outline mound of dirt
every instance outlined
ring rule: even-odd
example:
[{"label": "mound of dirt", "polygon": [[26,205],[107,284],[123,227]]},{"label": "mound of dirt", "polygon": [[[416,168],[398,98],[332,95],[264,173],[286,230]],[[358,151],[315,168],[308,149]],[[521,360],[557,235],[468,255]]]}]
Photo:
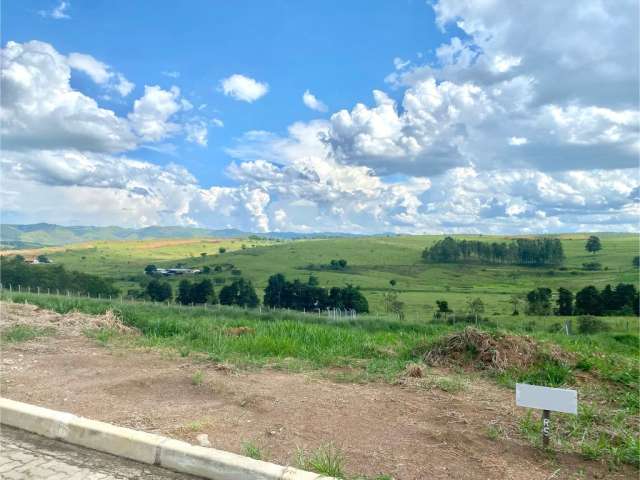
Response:
[{"label": "mound of dirt", "polygon": [[531,337],[502,334],[493,334],[471,327],[467,327],[463,331],[450,334],[434,345],[424,356],[425,362],[431,365],[447,366],[452,365],[467,366],[471,365],[477,368],[499,371],[503,371],[511,368],[520,369],[526,369],[545,359],[563,361],[567,359],[567,354],[558,348],[549,347],[545,348],[538,342]]},{"label": "mound of dirt", "polygon": [[0,307],[0,328],[4,329],[18,325],[23,325],[42,328],[53,327],[58,334],[69,336],[81,336],[86,330],[101,329],[110,329],[126,334],[139,334],[138,330],[124,324],[117,314],[110,310],[101,315],[90,315],[77,312],[70,312],[66,314],[60,314],[28,304],[20,304],[1,302]]}]

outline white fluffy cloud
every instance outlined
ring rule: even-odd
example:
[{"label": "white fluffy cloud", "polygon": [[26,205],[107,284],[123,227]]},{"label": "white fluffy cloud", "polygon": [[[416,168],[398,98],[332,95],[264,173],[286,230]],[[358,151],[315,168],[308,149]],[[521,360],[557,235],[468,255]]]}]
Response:
[{"label": "white fluffy cloud", "polygon": [[308,90],[306,90],[302,96],[303,102],[307,107],[313,110],[321,112],[325,112],[328,110],[327,106]]},{"label": "white fluffy cloud", "polygon": [[[636,167],[639,152],[638,73],[638,2],[623,0],[612,10],[599,0],[586,0],[571,9],[561,2],[537,2],[441,0],[433,5],[439,27],[445,30],[456,26],[466,34],[465,38],[454,37],[436,49],[436,60],[428,64],[408,66],[398,58],[395,63],[397,70],[386,79],[394,88],[405,88],[400,105],[393,104],[381,92],[373,92],[377,102],[372,108],[361,104],[333,115],[329,141],[342,161],[367,165],[382,173],[435,174],[461,166],[474,166],[483,170],[517,166],[544,170],[611,169]],[[549,18],[563,18],[563,28],[559,29]]]},{"label": "white fluffy cloud", "polygon": [[166,137],[179,130],[179,125],[170,121],[170,118],[182,108],[180,101],[180,91],[178,87],[173,87],[167,91],[158,86],[145,86],[145,91],[144,96],[134,102],[133,112],[129,114],[128,118],[133,128],[140,137],[146,141],[152,142],[161,140]]},{"label": "white fluffy cloud", "polygon": [[124,96],[134,88],[122,74],[113,73],[107,65],[88,55],[75,53],[67,57],[60,54],[50,45],[44,42],[32,41],[22,44],[10,41],[1,52],[3,67],[1,74],[2,99],[0,113],[3,148],[11,150],[48,149],[74,149],[101,152],[112,152],[132,150],[143,143],[160,141],[183,130],[180,125],[172,121],[173,116],[185,107],[177,86],[165,91],[157,86],[145,86],[145,95],[134,102],[133,110],[126,118],[117,116],[112,110],[100,107],[94,99],[72,88],[70,82],[72,69],[83,71],[96,82],[117,90]]},{"label": "white fluffy cloud", "polygon": [[105,154],[68,151],[4,152],[2,157],[3,187],[0,196],[5,214],[18,215],[26,222],[35,222],[39,219],[66,224],[130,225],[139,227],[159,224],[170,225],[205,225],[222,228],[233,226],[255,231],[268,229],[269,223],[263,209],[270,199],[263,189],[244,187],[213,187],[205,190],[188,171],[177,165],[160,166],[147,162]]},{"label": "white fluffy cloud", "polygon": [[95,100],[71,88],[70,81],[71,72],[66,58],[58,53],[51,45],[41,42],[34,41],[22,44],[9,41],[1,53],[3,68],[1,74],[2,100],[0,113],[3,149],[40,149],[69,147],[97,151],[118,151],[132,149],[138,143],[127,120],[116,116],[113,111],[100,108]]},{"label": "white fluffy cloud", "polygon": [[269,89],[268,84],[257,81],[249,77],[239,74],[234,74],[220,81],[220,85],[224,94],[240,101],[251,103],[266,95]]}]

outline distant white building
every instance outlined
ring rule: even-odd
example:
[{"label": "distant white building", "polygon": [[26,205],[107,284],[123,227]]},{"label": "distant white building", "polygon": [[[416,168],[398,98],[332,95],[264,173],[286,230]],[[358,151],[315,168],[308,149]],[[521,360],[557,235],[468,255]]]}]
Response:
[{"label": "distant white building", "polygon": [[167,268],[169,269],[161,268],[156,268],[155,273],[166,276],[181,275],[197,274],[201,273],[201,269],[181,268]]}]

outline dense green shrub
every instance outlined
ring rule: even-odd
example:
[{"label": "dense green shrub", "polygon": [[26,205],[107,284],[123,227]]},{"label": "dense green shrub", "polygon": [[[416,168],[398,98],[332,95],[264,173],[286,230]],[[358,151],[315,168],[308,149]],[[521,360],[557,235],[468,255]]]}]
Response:
[{"label": "dense green shrub", "polygon": [[578,318],[578,332],[582,334],[592,334],[607,331],[611,328],[605,321],[593,316],[582,316]]}]

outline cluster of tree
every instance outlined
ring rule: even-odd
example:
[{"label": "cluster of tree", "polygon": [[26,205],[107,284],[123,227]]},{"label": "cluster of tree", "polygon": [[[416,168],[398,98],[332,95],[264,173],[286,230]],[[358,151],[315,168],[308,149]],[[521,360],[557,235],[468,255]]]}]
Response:
[{"label": "cluster of tree", "polygon": [[24,258],[19,255],[10,259],[6,257],[0,257],[0,268],[2,285],[7,289],[10,284],[14,289],[19,285],[23,288],[37,289],[64,292],[68,291],[96,297],[100,295],[104,297],[119,295],[120,291],[113,284],[113,280],[82,272],[66,270],[63,265],[34,265],[25,263]]},{"label": "cluster of tree", "polygon": [[344,270],[347,266],[347,260],[343,259],[332,259],[329,264],[329,268],[331,269],[338,270]]},{"label": "cluster of tree", "polygon": [[307,266],[307,269],[324,270],[345,270],[348,264],[347,260],[343,259],[333,259],[327,264],[317,265],[311,264]]},{"label": "cluster of tree", "polygon": [[251,281],[241,278],[234,281],[220,290],[219,299],[220,303],[224,305],[236,305],[244,307],[254,308],[259,305],[259,300]]},{"label": "cluster of tree", "polygon": [[307,310],[335,308],[354,310],[358,312],[369,312],[368,302],[358,287],[348,284],[344,287],[333,287],[328,290],[319,285],[316,276],[310,276],[308,282],[304,283],[296,279],[292,282],[288,281],[282,273],[270,276],[264,296],[264,305],[279,308],[289,308],[299,310]]},{"label": "cluster of tree", "polygon": [[153,279],[146,285],[145,292],[146,295],[150,300],[162,302],[172,300],[173,296],[173,291],[171,285],[167,282],[163,282],[157,279]]},{"label": "cluster of tree", "polygon": [[424,250],[422,256],[425,261],[446,263],[476,261],[505,264],[548,265],[560,264],[565,259],[561,240],[552,238],[518,239],[509,242],[485,242],[473,240],[457,240],[451,237],[447,237]]},{"label": "cluster of tree", "polygon": [[193,283],[188,280],[183,280],[179,283],[176,301],[184,305],[196,304],[217,303],[217,298],[212,283],[209,279],[205,279],[198,282]]},{"label": "cluster of tree", "polygon": [[526,297],[527,303],[526,314],[535,315],[549,315],[553,313],[557,315],[622,315],[639,314],[640,299],[636,287],[632,284],[619,283],[614,289],[608,284],[601,292],[595,286],[587,286],[574,295],[570,290],[560,286],[557,292],[556,308],[553,307],[552,290],[548,288],[538,288],[529,292]]}]

